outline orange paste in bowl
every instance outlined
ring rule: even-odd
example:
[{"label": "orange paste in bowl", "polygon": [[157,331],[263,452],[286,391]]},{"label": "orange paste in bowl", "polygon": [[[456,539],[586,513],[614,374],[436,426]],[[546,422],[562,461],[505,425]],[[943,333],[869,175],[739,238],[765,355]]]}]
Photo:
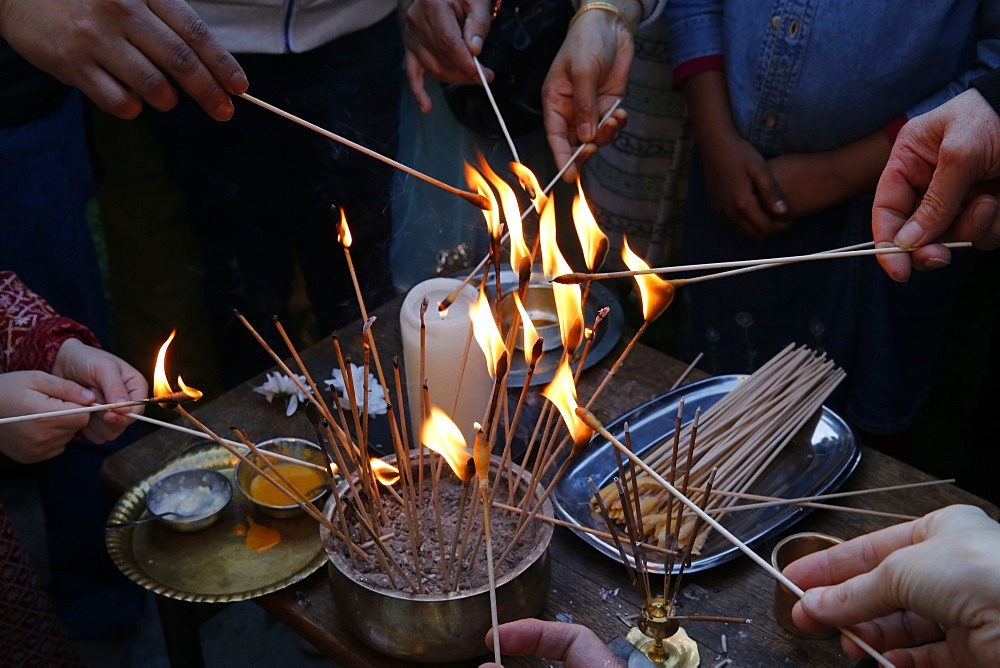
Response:
[{"label": "orange paste in bowl", "polygon": [[[280,463],[276,467],[300,493],[315,496],[317,487],[321,486],[324,482],[322,474],[314,468],[290,463]],[[250,482],[250,494],[254,501],[271,506],[286,506],[295,504],[295,500],[262,476],[257,476]]]}]

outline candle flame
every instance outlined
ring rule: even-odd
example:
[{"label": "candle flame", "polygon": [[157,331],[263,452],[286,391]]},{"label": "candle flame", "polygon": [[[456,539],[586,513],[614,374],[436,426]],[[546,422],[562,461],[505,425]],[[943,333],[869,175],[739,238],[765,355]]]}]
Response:
[{"label": "candle flame", "polygon": [[603,263],[609,248],[608,238],[601,230],[587,202],[578,173],[577,180],[577,187],[578,193],[574,198],[572,208],[572,217],[581,245],[588,270],[592,272],[597,271]]},{"label": "candle flame", "polygon": [[380,459],[372,457],[370,460],[371,469],[377,480],[383,485],[388,487],[396,483],[400,479],[398,468]]},{"label": "candle flame", "polygon": [[[561,339],[565,350],[570,353],[576,349],[582,338],[584,325],[581,288],[579,284],[571,284],[551,283],[559,322]],[[554,200],[550,198],[541,213],[539,228],[541,244],[543,271],[546,279],[550,280],[559,275],[573,272],[561,253],[557,242]]]},{"label": "candle flame", "polygon": [[[171,332],[167,339],[161,346],[158,352],[154,370],[153,394],[154,398],[159,397],[165,397],[174,393],[169,383],[165,370],[165,364],[166,352],[176,333],[176,329]],[[203,395],[202,391],[186,386],[183,382],[182,378],[178,375],[178,383],[180,390],[190,398],[195,400],[200,399]]]},{"label": "candle flame", "polygon": [[536,178],[533,172],[521,163],[512,162],[510,165],[511,169],[518,178],[520,184],[531,198],[536,211],[540,213],[549,199],[544,192]]},{"label": "candle flame", "polygon": [[524,240],[523,227],[520,215],[520,207],[513,189],[498,175],[491,168],[485,158],[480,151],[479,156],[479,168],[482,173],[494,187],[499,195],[506,226],[510,236],[510,265],[515,274],[519,274],[523,263],[528,262],[530,267],[530,260],[531,254]]},{"label": "candle flame", "polygon": [[526,362],[530,365],[535,342],[540,338],[534,325],[522,303],[519,292],[515,291],[513,295],[515,305],[520,315],[523,333],[523,350]]},{"label": "candle flame", "polygon": [[349,248],[352,243],[352,236],[346,219],[346,215],[342,207],[341,209],[340,207],[341,219],[337,227],[338,237],[338,242],[341,243],[344,248]]},{"label": "candle flame", "polygon": [[[671,283],[654,274],[644,274],[634,276],[640,293],[644,318],[647,321],[652,321],[659,317],[673,301],[675,289]],[[649,265],[631,250],[626,239],[623,236],[622,258],[627,267],[632,271],[649,269]]]},{"label": "candle flame", "polygon": [[484,293],[481,289],[476,302],[470,306],[469,312],[473,325],[473,333],[485,357],[488,372],[491,377],[496,377],[497,364],[502,354],[506,352],[504,340],[497,325],[489,303]]},{"label": "candle flame", "polygon": [[464,168],[466,180],[470,188],[488,199],[490,203],[490,208],[482,210],[490,236],[493,240],[498,242],[501,236],[500,213],[493,190],[485,177],[466,161]]},{"label": "candle flame", "polygon": [[466,483],[471,480],[469,465],[470,455],[466,446],[465,440],[459,428],[443,410],[431,405],[429,415],[425,418],[421,433],[421,442],[429,448],[443,456],[456,476]]},{"label": "candle flame", "polygon": [[573,440],[574,444],[572,455],[576,455],[586,444],[594,433],[577,414],[576,390],[568,359],[564,356],[552,380],[542,391],[543,396],[555,405],[562,417]]}]

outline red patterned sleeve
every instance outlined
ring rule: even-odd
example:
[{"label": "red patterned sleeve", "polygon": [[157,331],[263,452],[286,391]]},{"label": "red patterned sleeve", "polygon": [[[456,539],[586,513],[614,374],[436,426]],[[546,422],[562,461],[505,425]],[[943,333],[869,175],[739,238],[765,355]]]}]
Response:
[{"label": "red patterned sleeve", "polygon": [[98,341],[89,329],[69,318],[60,316],[47,302],[27,287],[12,271],[0,271],[0,372],[31,370],[51,371],[59,348],[67,339],[76,338],[89,345],[99,347]]}]

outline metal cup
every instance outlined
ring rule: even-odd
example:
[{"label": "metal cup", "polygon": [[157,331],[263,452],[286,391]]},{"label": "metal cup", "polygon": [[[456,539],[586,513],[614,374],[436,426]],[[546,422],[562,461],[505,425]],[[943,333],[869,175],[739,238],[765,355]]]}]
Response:
[{"label": "metal cup", "polygon": [[[812,532],[788,535],[773,548],[771,559],[772,564],[779,572],[792,562],[809,554],[823,550],[842,542],[839,538]],[[776,581],[774,597],[774,616],[778,623],[786,630],[800,637],[817,639],[833,637],[840,632],[835,628],[814,632],[807,632],[797,628],[792,619],[792,609],[798,597],[781,583]]]}]

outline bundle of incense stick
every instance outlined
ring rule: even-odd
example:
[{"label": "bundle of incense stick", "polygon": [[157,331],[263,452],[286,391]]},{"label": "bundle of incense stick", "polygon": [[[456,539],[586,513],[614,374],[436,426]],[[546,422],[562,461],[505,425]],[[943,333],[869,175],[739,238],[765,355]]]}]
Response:
[{"label": "bundle of incense stick", "polygon": [[[678,431],[670,438],[644,455],[642,459],[661,475],[677,471],[677,462],[691,461],[690,470],[686,472],[691,500],[707,509],[723,508],[739,500],[728,493],[746,493],[766,468],[814,415],[845,375],[833,362],[807,348],[789,345],[701,415],[700,419]],[[630,487],[638,486],[646,536],[655,544],[666,546],[668,536],[677,534],[681,547],[691,543],[696,521],[695,515],[672,514],[672,496],[644,472],[628,482]],[[623,523],[625,516],[615,484],[608,484],[600,492],[613,520]],[[707,538],[711,527],[704,527],[693,536],[693,552],[697,554]],[[713,469],[717,469],[716,492],[705,498],[705,485]]]}]

